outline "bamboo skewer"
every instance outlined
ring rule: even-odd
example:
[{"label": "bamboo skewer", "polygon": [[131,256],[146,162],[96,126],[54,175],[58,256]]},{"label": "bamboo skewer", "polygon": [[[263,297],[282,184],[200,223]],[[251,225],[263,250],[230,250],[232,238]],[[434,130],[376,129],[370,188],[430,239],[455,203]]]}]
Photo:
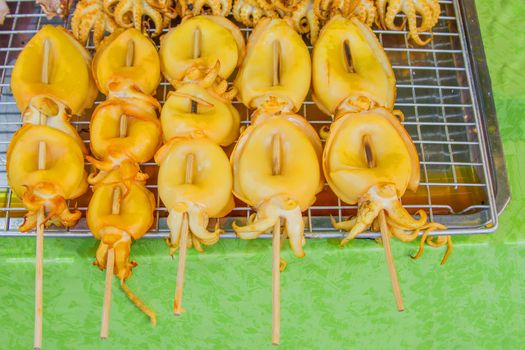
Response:
[{"label": "bamboo skewer", "polygon": [[[184,211],[182,221],[181,235],[179,245],[179,253],[174,301],[173,307],[174,315],[179,317],[182,313],[182,302],[184,283],[184,279],[186,260],[187,249],[189,236],[189,220],[188,213]],[[193,33],[193,50],[192,55],[193,59],[199,58],[201,55],[201,48],[202,32],[198,26]],[[185,182],[187,184],[193,184],[193,178],[195,155],[190,153],[186,157]],[[191,99],[191,113],[197,113],[197,102]]]},{"label": "bamboo skewer", "polygon": [[193,37],[193,54],[192,52],[193,59],[199,58],[201,55],[201,49],[202,33],[199,27],[198,27],[194,30]]},{"label": "bamboo skewer", "polygon": [[386,219],[384,210],[381,210],[379,214],[379,220],[384,250],[388,268],[391,280],[393,293],[395,298],[397,308],[399,312],[404,311],[404,306],[401,292],[396,269],[393,258],[390,244],[390,240],[388,228],[386,223]]},{"label": "bamboo skewer", "polygon": [[[182,229],[179,247],[179,255],[177,271],[176,284],[174,303],[174,316],[180,316],[182,312],[182,301],[184,282],[184,278],[186,259],[187,246],[189,237],[189,223],[188,212],[183,213]],[[189,184],[193,183],[193,171],[195,158],[193,154],[187,154],[186,160],[185,183]]]},{"label": "bamboo skewer", "polygon": [[45,215],[44,208],[43,206],[38,210],[37,219],[36,251],[36,262],[35,285],[35,315],[34,338],[34,350],[41,350],[42,338],[42,329],[43,307],[43,255],[44,233],[44,225]]},{"label": "bamboo skewer", "polygon": [[[278,345],[280,341],[280,262],[281,264],[280,255],[280,244],[281,246],[280,234],[281,228],[280,219],[279,217],[273,228],[272,251],[272,345]],[[279,134],[275,134],[272,139],[272,171],[273,175],[279,175],[281,172],[281,139]]]},{"label": "bamboo skewer", "polygon": [[[107,339],[109,331],[109,323],[111,303],[112,287],[112,280],[114,272],[115,253],[113,245],[108,248],[108,254],[106,264],[105,284],[102,314],[100,335],[101,339]],[[114,216],[120,214],[121,198],[122,196],[120,187],[116,186],[113,191],[111,212]],[[125,137],[127,134],[127,115],[121,115],[119,123],[119,137]],[[128,55],[126,59],[126,64],[130,63],[129,52],[133,52],[132,44],[128,48]]]},{"label": "bamboo skewer", "polygon": [[281,228],[280,219],[274,224],[272,243],[272,345],[278,345],[280,341],[280,244],[281,246],[280,233]]},{"label": "bamboo skewer", "polygon": [[[280,257],[281,235],[280,233],[281,229],[280,217],[274,225],[272,243],[272,345],[278,345],[280,341],[280,267],[281,261]],[[274,134],[272,138],[272,175],[276,176],[281,173],[281,160],[282,156],[281,149],[281,139],[279,134]],[[273,56],[272,63],[273,67],[272,86],[276,86],[280,84],[281,62],[281,48],[279,40],[275,40],[273,43]]]},{"label": "bamboo skewer", "polygon": [[281,49],[280,42],[276,40],[273,43],[273,73],[272,86],[276,86],[280,84],[280,74],[281,64],[280,60],[281,54]]},{"label": "bamboo skewer", "polygon": [[[106,264],[105,284],[104,295],[102,313],[101,328],[100,335],[101,339],[107,339],[109,330],[109,321],[111,304],[112,286],[112,281],[114,270],[114,265],[115,257],[114,246],[109,246]],[[116,186],[113,191],[112,204],[112,208],[111,213],[114,215],[118,215],[120,211],[121,192],[120,187]]]},{"label": "bamboo skewer", "polygon": [[[381,210],[379,213],[379,221],[382,240],[387,264],[392,285],[392,288],[398,311],[400,312],[404,311],[404,306],[401,292],[396,269],[390,245],[390,236],[388,227],[386,221],[385,211]],[[363,139],[363,142],[365,154],[369,169],[375,167],[375,161],[370,143],[370,138],[367,134]]]},{"label": "bamboo skewer", "polygon": [[[42,333],[43,311],[43,272],[44,238],[45,212],[44,205],[39,208],[37,215],[36,230],[36,257],[35,280],[35,313],[34,336],[34,350],[40,350],[42,346]],[[44,40],[41,80],[43,84],[49,84],[49,59],[51,44],[48,40]],[[46,166],[46,144],[44,141],[40,141],[38,145],[38,170],[45,170]],[[41,125],[47,125],[47,117],[41,113],[39,123]]]},{"label": "bamboo skewer", "polygon": [[135,45],[133,40],[128,41],[128,45],[126,55],[126,67],[132,67],[134,64],[134,57]]},{"label": "bamboo skewer", "polygon": [[[192,58],[195,59],[201,57],[201,49],[202,33],[199,27],[197,27],[194,32],[193,35],[193,47]],[[190,112],[192,113],[196,113],[198,112],[197,103],[195,100],[191,99],[191,107]]]}]

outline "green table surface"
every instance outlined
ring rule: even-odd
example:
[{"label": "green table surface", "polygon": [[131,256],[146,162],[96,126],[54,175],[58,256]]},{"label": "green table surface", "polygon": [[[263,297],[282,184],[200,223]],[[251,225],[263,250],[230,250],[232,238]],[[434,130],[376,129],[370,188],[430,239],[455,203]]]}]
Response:
[{"label": "green table surface", "polygon": [[[417,249],[414,244],[401,244],[393,239],[393,249],[406,308],[402,314],[396,311],[382,247],[370,241],[355,241],[346,249],[339,249],[337,240],[310,240],[306,246],[307,258],[300,260],[292,258],[288,247],[283,253],[289,267],[281,277],[281,349],[516,349],[525,347],[525,218],[522,211],[525,206],[525,117],[525,5],[523,0],[477,1],[477,5],[509,173],[513,200],[501,218],[500,229],[493,235],[456,238],[454,252],[445,266],[438,265],[444,250],[427,248],[424,256],[417,262],[407,257]],[[43,349],[271,349],[271,241],[222,240],[203,254],[189,252],[183,303],[187,311],[179,318],[173,317],[172,308],[177,262],[163,253],[167,248],[161,240],[142,240],[133,247],[133,258],[140,263],[128,285],[158,312],[158,325],[154,329],[121,291],[115,278],[110,324],[110,338],[101,342],[99,335],[104,274],[91,265],[97,242],[93,239],[50,239],[45,244]],[[0,251],[0,349],[30,349],[33,343],[34,283],[34,239],[1,239]]]}]

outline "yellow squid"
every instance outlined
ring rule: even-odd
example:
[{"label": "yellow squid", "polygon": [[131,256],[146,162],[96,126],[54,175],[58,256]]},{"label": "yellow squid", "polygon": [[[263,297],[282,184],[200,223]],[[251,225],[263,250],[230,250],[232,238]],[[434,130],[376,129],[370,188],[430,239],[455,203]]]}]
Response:
[{"label": "yellow squid", "polygon": [[196,133],[201,133],[209,138],[214,142],[222,146],[227,146],[234,142],[239,135],[240,117],[236,108],[232,105],[231,101],[237,91],[227,90],[228,86],[227,81],[217,78],[218,64],[203,79],[196,83],[186,83],[178,84],[176,91],[170,92],[162,109],[161,120],[164,139],[168,141],[174,137],[179,137]]},{"label": "yellow squid", "polygon": [[231,103],[237,92],[236,88],[229,88],[227,79],[241,63],[245,53],[245,43],[242,33],[231,21],[219,16],[198,16],[184,19],[180,25],[170,31],[162,38],[160,52],[162,73],[176,90],[170,93],[161,113],[161,120],[165,144],[154,157],[159,166],[158,183],[159,195],[169,212],[167,221],[170,231],[167,241],[172,256],[179,249],[174,308],[174,313],[179,316],[182,311],[182,298],[187,248],[195,247],[196,251],[203,252],[202,245],[213,245],[219,240],[221,231],[218,219],[213,230],[208,232],[209,218],[220,218],[229,213],[234,207],[232,191],[232,173],[228,158],[220,146],[226,146],[234,142],[239,133],[240,116]]},{"label": "yellow squid", "polygon": [[[36,227],[37,211],[43,206],[47,214],[44,223],[48,226],[52,224],[56,225],[73,226],[82,215],[78,210],[70,212],[65,200],[77,198],[87,191],[87,175],[84,169],[84,154],[76,139],[56,128],[50,126],[27,123],[16,132],[11,141],[7,153],[7,175],[10,186],[18,197],[22,199],[24,205],[28,210],[24,222],[19,228],[20,232],[25,232]],[[46,154],[45,165],[43,169],[39,169],[39,145],[41,141],[45,143]]]},{"label": "yellow squid", "polygon": [[138,91],[146,95],[153,95],[161,80],[159,56],[155,46],[150,39],[141,34],[137,29],[130,29],[126,30],[118,30],[103,40],[93,59],[93,70],[94,76],[98,89],[105,95],[110,95],[111,90],[115,91],[123,90],[123,87],[132,86],[134,90]]},{"label": "yellow squid", "polygon": [[121,287],[133,303],[150,318],[152,324],[156,324],[156,315],[135,296],[124,283],[131,275],[131,271],[138,264],[130,259],[130,250],[132,242],[142,237],[152,225],[154,220],[153,213],[155,209],[155,196],[144,187],[146,177],[142,176],[124,182],[118,170],[113,170],[105,175],[93,188],[93,195],[90,201],[87,212],[87,223],[90,230],[96,239],[101,241],[96,253],[96,260],[94,264],[102,270],[107,267],[108,251],[113,248],[115,257],[114,264],[114,273],[121,282]]},{"label": "yellow squid", "polygon": [[106,32],[111,33],[116,30],[117,30],[118,26],[112,16],[104,10],[104,0],[80,0],[76,5],[75,10],[71,19],[71,26],[72,32],[76,39],[80,41],[83,45],[87,45],[91,30],[93,30],[93,42],[96,48],[98,47]]},{"label": "yellow squid", "polygon": [[[12,73],[11,82],[11,87],[18,109],[24,111],[33,97],[39,95],[51,95],[56,100],[64,104],[70,109],[71,113],[79,115],[87,108],[92,106],[98,94],[96,86],[93,80],[90,67],[91,63],[90,54],[74,37],[63,28],[45,24],[33,37],[24,48],[18,57]],[[49,47],[47,71],[47,83],[43,83],[41,79],[43,70],[44,46],[47,41]]]},{"label": "yellow squid", "polygon": [[[298,257],[303,257],[304,229],[302,214],[315,201],[317,193],[321,190],[323,183],[319,165],[322,149],[321,143],[315,131],[303,117],[289,112],[282,113],[261,113],[241,135],[231,156],[231,162],[234,173],[234,195],[256,209],[256,213],[251,217],[246,226],[241,226],[234,223],[233,227],[238,236],[243,239],[255,239],[261,234],[269,231],[283,218],[286,232],[293,252]],[[278,170],[274,167],[278,162]]]},{"label": "yellow squid", "polygon": [[201,244],[211,245],[217,242],[222,231],[217,224],[213,231],[207,231],[209,218],[219,218],[224,216],[232,210],[234,206],[232,193],[232,175],[227,156],[221,148],[209,139],[199,134],[191,134],[184,137],[174,137],[159,150],[155,157],[155,161],[160,165],[158,178],[159,194],[161,199],[169,211],[168,223],[170,230],[170,236],[167,242],[170,247],[170,254],[173,254],[178,247],[183,233],[183,216],[188,215],[189,234],[188,247],[194,246],[197,250],[202,251]]},{"label": "yellow squid", "polygon": [[[300,108],[309,89],[311,64],[308,51],[300,36],[295,32],[290,23],[284,20],[267,18],[261,21],[254,30],[249,40],[245,59],[234,83],[239,90],[239,100],[249,108],[257,108],[252,115],[252,124],[242,133],[231,156],[231,161],[234,173],[234,194],[239,198],[255,208],[257,212],[244,227],[234,224],[233,228],[240,238],[253,239],[272,228],[281,218],[285,218],[285,227],[293,251],[299,257],[305,256],[302,247],[304,240],[304,225],[301,213],[313,203],[322,186],[320,170],[321,144],[317,135],[305,119],[294,113]],[[300,179],[295,175],[301,173]]]},{"label": "yellow squid", "polygon": [[[243,35],[235,25],[224,17],[216,16],[197,16],[185,19],[180,25],[173,28],[162,38],[159,52],[161,61],[161,69],[164,76],[172,85],[176,85],[178,81],[182,81],[188,74],[189,70],[197,70],[205,72],[212,68],[219,62],[218,78],[227,79],[240,64],[244,58],[245,46]],[[198,39],[198,45],[194,44]]]},{"label": "yellow squid", "polygon": [[[77,210],[70,212],[66,201],[80,196],[87,191],[87,175],[84,169],[84,155],[87,151],[85,145],[75,129],[69,122],[72,112],[80,113],[91,104],[96,96],[96,87],[89,68],[90,57],[86,50],[61,27],[44,26],[29,42],[20,54],[14,66],[11,84],[13,94],[19,108],[24,111],[22,115],[23,126],[13,136],[7,151],[7,176],[10,186],[28,210],[24,222],[19,228],[22,233],[36,227],[38,213],[42,208],[45,215],[42,223],[48,226],[53,225],[73,226],[82,214]],[[70,93],[76,91],[83,96]]]},{"label": "yellow squid", "polygon": [[[287,20],[264,18],[254,29],[248,42],[246,56],[233,84],[238,90],[238,100],[251,109],[264,109],[266,105],[278,105],[279,110],[297,112],[301,106],[309,90],[311,74],[311,63],[308,50],[301,37],[294,30]],[[277,84],[273,84],[274,70],[274,65],[268,63],[273,61],[277,51],[279,59],[277,72],[280,80]]]},{"label": "yellow squid", "polygon": [[[125,282],[131,275],[131,269],[137,264],[129,259],[131,243],[145,235],[153,223],[153,215],[156,205],[154,196],[145,186],[148,175],[141,172],[139,164],[150,160],[160,146],[162,139],[161,125],[158,116],[161,104],[152,96],[160,82],[160,60],[155,46],[151,40],[135,28],[116,31],[102,42],[93,60],[93,70],[98,88],[109,97],[95,109],[91,117],[90,144],[93,156],[85,157],[95,168],[88,178],[94,192],[88,207],[87,222],[94,237],[101,241],[97,251],[95,265],[102,269],[106,269],[106,296],[108,292],[112,273],[120,279],[122,288],[132,302],[149,317],[154,326],[156,323],[156,315],[130,291]],[[108,327],[109,309],[106,302],[103,308],[101,338],[107,337]]]},{"label": "yellow squid", "polygon": [[[377,12],[376,24],[383,29],[402,30],[406,27],[408,21],[408,28],[410,36],[416,44],[423,46],[429,43],[433,39],[422,40],[419,35],[423,32],[431,30],[438,23],[441,10],[440,5],[438,0],[376,0]],[[402,12],[406,16],[399,25],[395,23],[395,17]],[[418,25],[416,14],[421,15],[421,23]]]},{"label": "yellow squid", "polygon": [[[265,18],[259,22],[249,38],[246,56],[234,83],[239,92],[238,98],[247,108],[256,109],[251,118],[251,124],[241,135],[230,157],[234,177],[233,194],[255,209],[255,213],[250,216],[244,226],[233,223],[233,229],[241,239],[253,239],[271,230],[273,234],[272,247],[272,344],[278,344],[280,340],[280,272],[287,266],[280,256],[281,236],[287,237],[291,248],[296,257],[304,257],[304,225],[302,212],[313,204],[324,183],[320,169],[321,143],[317,134],[306,120],[295,113],[299,110],[309,90],[311,65],[308,49],[299,34],[295,31],[291,20]],[[284,231],[281,235],[281,224],[284,219]]]},{"label": "yellow squid", "polygon": [[[418,154],[410,137],[401,124],[403,117],[401,112],[393,110],[395,98],[395,79],[390,63],[376,38],[369,28],[356,19],[348,20],[337,15],[325,25],[314,48],[313,57],[313,87],[316,101],[322,110],[335,116],[335,121],[331,126],[323,155],[323,170],[329,186],[342,201],[351,204],[358,204],[357,217],[338,223],[333,221],[334,227],[349,232],[340,245],[344,244],[366,230],[378,228],[377,218],[381,211],[385,211],[387,224],[393,235],[403,241],[415,240],[421,230],[426,230],[423,241],[432,230],[445,228],[442,224],[428,222],[426,213],[422,210],[418,211],[419,218],[415,219],[404,209],[399,200],[407,189],[415,191],[419,184],[420,175]],[[451,250],[451,238],[438,238],[437,245],[447,244],[448,249],[441,263],[445,262]]]}]

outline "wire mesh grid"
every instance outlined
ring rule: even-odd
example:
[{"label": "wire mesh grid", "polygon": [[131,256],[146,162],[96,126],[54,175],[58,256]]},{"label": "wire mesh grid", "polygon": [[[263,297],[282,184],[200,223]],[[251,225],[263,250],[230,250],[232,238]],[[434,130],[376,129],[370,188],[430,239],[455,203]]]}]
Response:
[{"label": "wire mesh grid", "polygon": [[[497,214],[490,176],[488,176],[489,156],[481,130],[484,126],[477,107],[470,68],[465,49],[466,40],[462,26],[457,0],[440,0],[442,11],[439,22],[433,29],[433,40],[426,47],[419,47],[411,43],[407,31],[374,30],[391,61],[397,80],[397,94],[396,107],[405,113],[404,125],[415,143],[421,162],[421,182],[417,193],[406,193],[402,200],[405,207],[412,212],[421,208],[429,213],[430,219],[447,225],[449,229],[443,232],[437,231],[433,234],[490,233],[497,223]],[[0,236],[19,235],[17,228],[21,224],[25,210],[20,201],[9,188],[6,177],[6,149],[13,134],[21,125],[21,116],[15,105],[10,87],[10,77],[16,57],[31,37],[47,22],[69,27],[69,19],[48,21],[37,5],[31,0],[7,1],[11,12],[0,30]],[[325,184],[316,202],[304,215],[306,236],[311,238],[330,237],[341,237],[342,233],[332,228],[329,216],[334,216],[340,220],[356,212],[357,207],[342,203]],[[157,165],[152,162],[142,164],[143,171],[151,176],[147,186],[156,196],[155,222],[146,237],[167,236],[166,211],[158,196],[156,182]],[[316,130],[332,122],[333,118],[322,113],[308,95],[300,111]],[[243,203],[237,202],[236,208],[219,223],[225,230],[224,237],[235,237],[231,229],[232,220],[245,220],[253,211]],[[84,217],[73,228],[51,228],[46,230],[47,236],[80,237],[90,235]],[[72,122],[85,142],[89,144],[89,112],[82,116],[73,116]],[[83,196],[69,202],[70,207],[79,209],[85,215],[90,196],[89,192]],[[162,104],[172,87],[164,80],[157,91],[157,97]],[[250,112],[236,100],[234,104],[244,118],[242,124],[250,124]],[[241,27],[247,39],[252,29]],[[367,233],[360,236],[366,238],[375,237],[376,233]],[[101,94],[95,104],[105,99]],[[93,52],[93,46],[88,44],[88,48]],[[211,219],[210,227],[216,223]],[[233,146],[226,149],[230,153]],[[173,21],[172,26],[179,22]]]}]

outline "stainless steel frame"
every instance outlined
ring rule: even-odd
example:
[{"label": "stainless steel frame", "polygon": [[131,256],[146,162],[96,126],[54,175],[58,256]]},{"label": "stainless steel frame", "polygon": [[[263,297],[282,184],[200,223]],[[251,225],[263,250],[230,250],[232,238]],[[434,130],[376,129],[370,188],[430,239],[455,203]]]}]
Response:
[{"label": "stainless steel frame", "polygon": [[[489,77],[473,0],[441,0],[442,12],[439,23],[433,30],[433,41],[426,47],[415,47],[408,38],[407,31],[393,31],[375,30],[391,61],[397,78],[398,97],[396,107],[405,113],[405,126],[414,140],[421,160],[421,186],[427,194],[406,208],[425,208],[429,213],[431,219],[443,223],[450,228],[445,231],[435,231],[435,235],[479,234],[492,232],[497,228],[499,215],[508,203],[510,194]],[[16,57],[30,37],[47,21],[33,1],[27,0],[8,1],[11,11],[0,31],[0,191],[6,196],[4,206],[0,210],[0,236],[21,236],[17,230],[24,208],[14,204],[15,196],[8,187],[6,177],[6,150],[13,133],[21,126],[20,114],[14,103],[10,87],[10,76]],[[329,214],[342,218],[357,207],[342,204],[326,187],[322,204],[317,203],[305,213],[307,237],[314,238],[341,237],[342,233],[333,229],[330,224]],[[478,203],[473,203],[459,210],[449,203],[436,204],[436,190],[446,188],[450,192],[476,190],[484,198]],[[303,106],[302,112],[316,129],[331,122],[331,117],[323,116],[309,97]],[[71,237],[85,237],[91,235],[83,218],[76,226],[68,230],[53,228],[46,230],[46,236]],[[165,221],[166,210],[157,196],[156,223],[145,237],[165,237],[168,231]],[[221,226],[227,230],[223,237],[235,237],[231,229],[231,221],[249,216],[251,209],[245,206],[238,206],[228,218],[221,220]],[[75,116],[72,121],[88,144],[89,117]],[[171,87],[162,81],[157,96],[162,103]],[[236,105],[245,116],[242,124],[249,124],[249,112],[236,101]],[[79,201],[72,201],[69,205],[84,211],[88,208]],[[359,237],[368,238],[377,237],[376,233],[365,233]],[[142,165],[145,169],[157,166],[151,162]],[[446,174],[445,178],[435,179],[434,174]],[[54,20],[54,24],[69,25],[69,21],[61,22]],[[156,185],[151,183],[147,186],[156,193]],[[462,175],[466,170],[474,177],[468,178]],[[251,29],[243,28],[247,36]]]}]

